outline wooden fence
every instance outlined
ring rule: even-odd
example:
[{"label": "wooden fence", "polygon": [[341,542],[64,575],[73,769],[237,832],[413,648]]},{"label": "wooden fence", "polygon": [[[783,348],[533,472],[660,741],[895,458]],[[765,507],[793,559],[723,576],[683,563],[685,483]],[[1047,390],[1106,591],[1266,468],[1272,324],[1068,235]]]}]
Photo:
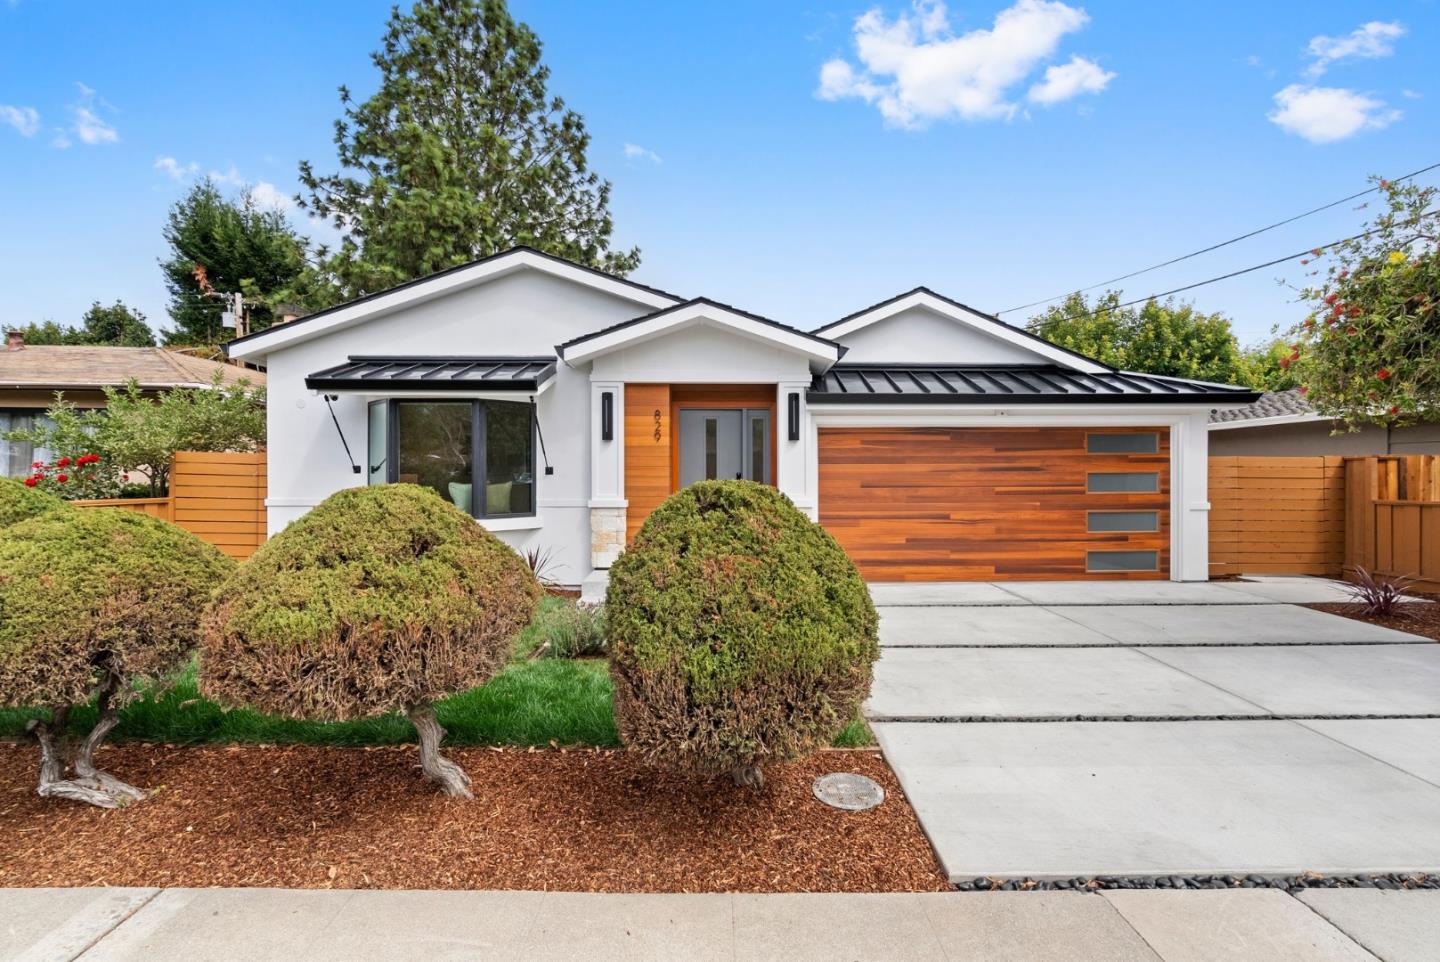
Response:
[{"label": "wooden fence", "polygon": [[164,498],[119,499],[73,502],[82,507],[113,507],[138,511],[173,522],[220,548],[224,553],[238,559],[248,558],[266,538],[266,453],[227,453],[181,452],[176,454],[171,470],[169,496]]},{"label": "wooden fence", "polygon": [[1336,457],[1224,457],[1209,458],[1210,542],[1210,571],[1212,576],[1246,573],[1298,574],[1338,577],[1344,564],[1345,540],[1344,458]]},{"label": "wooden fence", "polygon": [[1420,456],[1347,458],[1345,462],[1346,506],[1346,568],[1364,567],[1373,574],[1389,578],[1405,577],[1415,580],[1417,590],[1440,591],[1440,456]]}]

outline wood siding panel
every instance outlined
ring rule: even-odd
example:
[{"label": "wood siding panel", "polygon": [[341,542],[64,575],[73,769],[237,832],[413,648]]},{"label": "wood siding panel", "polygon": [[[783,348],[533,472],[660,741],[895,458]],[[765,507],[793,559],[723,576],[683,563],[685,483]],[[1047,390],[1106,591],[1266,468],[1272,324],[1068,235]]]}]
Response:
[{"label": "wood siding panel", "polygon": [[[1169,440],[1166,428],[1093,429],[1095,433],[1158,433],[1161,445],[1155,454],[1087,454],[1086,428],[829,428],[819,431],[819,518],[871,580],[888,581],[1165,578],[1169,567]],[[1086,552],[1093,550],[1155,550],[1159,556],[1158,572],[1086,572]],[[1159,516],[1158,532],[1087,532],[1088,510],[1154,510]],[[1159,475],[1158,491],[1151,493],[1086,493],[1089,472],[1153,471]]]},{"label": "wood siding panel", "polygon": [[671,492],[672,463],[671,412],[670,386],[666,384],[626,384],[624,392],[624,437],[626,516],[626,541],[630,541],[648,516]]}]

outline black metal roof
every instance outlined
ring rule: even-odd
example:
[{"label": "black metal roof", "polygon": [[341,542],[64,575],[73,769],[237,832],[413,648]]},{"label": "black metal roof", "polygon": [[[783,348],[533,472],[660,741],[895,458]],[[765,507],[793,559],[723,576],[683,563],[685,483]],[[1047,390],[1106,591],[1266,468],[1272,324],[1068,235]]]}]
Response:
[{"label": "black metal roof", "polygon": [[535,391],[556,373],[556,358],[544,356],[351,356],[347,362],[307,375],[306,386],[313,390],[364,390],[368,389],[447,392],[464,391]]},{"label": "black metal roof", "polygon": [[1049,365],[1009,365],[837,364],[824,374],[815,376],[807,396],[811,404],[842,403],[962,404],[991,403],[1121,403],[1222,401],[1248,403],[1260,395],[1249,389],[1178,378],[1114,371],[1092,374]]}]

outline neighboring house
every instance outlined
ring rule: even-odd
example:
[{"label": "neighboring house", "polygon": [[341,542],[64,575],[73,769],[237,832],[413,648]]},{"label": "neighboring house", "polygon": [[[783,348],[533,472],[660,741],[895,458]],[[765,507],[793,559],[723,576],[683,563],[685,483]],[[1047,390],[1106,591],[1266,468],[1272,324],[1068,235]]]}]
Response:
[{"label": "neighboring house", "polygon": [[341,487],[406,480],[432,487],[513,546],[548,548],[561,566],[556,578],[574,585],[611,564],[653,508],[677,488],[703,478],[746,478],[773,484],[829,529],[872,580],[980,580],[1016,578],[1207,578],[1207,419],[1212,408],[1250,403],[1258,394],[1241,388],[1116,371],[920,287],[809,333],[704,298],[688,300],[522,247],[231,341],[229,355],[268,368],[269,527],[273,534]]},{"label": "neighboring house", "polygon": [[259,388],[264,386],[265,374],[156,347],[71,346],[26,346],[22,332],[10,331],[0,357],[0,475],[14,477],[29,474],[33,461],[49,458],[47,451],[33,449],[28,443],[4,440],[6,432],[31,429],[53,404],[58,391],[78,407],[89,409],[105,407],[104,387],[121,387],[134,379],[146,393],[158,393],[178,387],[190,386],[209,387],[217,370],[226,385],[244,378]]},{"label": "neighboring house", "polygon": [[1251,404],[1236,408],[1217,410],[1210,417],[1210,453],[1216,456],[1283,456],[1440,454],[1440,421],[1396,428],[1368,424],[1353,432],[1346,431],[1343,424],[1316,413],[1297,388],[1288,391],[1267,393]]}]

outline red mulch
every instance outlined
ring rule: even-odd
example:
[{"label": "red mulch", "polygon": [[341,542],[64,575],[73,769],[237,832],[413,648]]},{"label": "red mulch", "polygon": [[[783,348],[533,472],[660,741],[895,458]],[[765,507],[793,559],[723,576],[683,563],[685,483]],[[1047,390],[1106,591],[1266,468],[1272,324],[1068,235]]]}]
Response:
[{"label": "red mulch", "polygon": [[1426,637],[1440,641],[1440,603],[1406,602],[1401,604],[1399,615],[1384,618],[1361,615],[1363,606],[1356,603],[1340,602],[1311,604],[1306,606],[1318,610],[1347,617],[1379,626]]},{"label": "red mulch", "polygon": [[[132,744],[103,748],[101,766],[133,784],[159,791],[129,809],[109,811],[34,795],[37,753],[32,745],[0,742],[0,886],[262,886],[308,888],[501,889],[631,892],[779,891],[938,891],[949,887],[891,771],[876,750],[827,751],[800,762],[767,770],[767,785],[759,794],[724,783],[700,784],[646,768],[632,756],[613,750],[456,749],[447,753],[473,777],[476,802],[446,799],[419,777],[415,748],[183,747]],[[864,813],[837,812],[814,800],[809,788],[816,775],[851,770],[878,780],[888,793],[883,805]]]}]

